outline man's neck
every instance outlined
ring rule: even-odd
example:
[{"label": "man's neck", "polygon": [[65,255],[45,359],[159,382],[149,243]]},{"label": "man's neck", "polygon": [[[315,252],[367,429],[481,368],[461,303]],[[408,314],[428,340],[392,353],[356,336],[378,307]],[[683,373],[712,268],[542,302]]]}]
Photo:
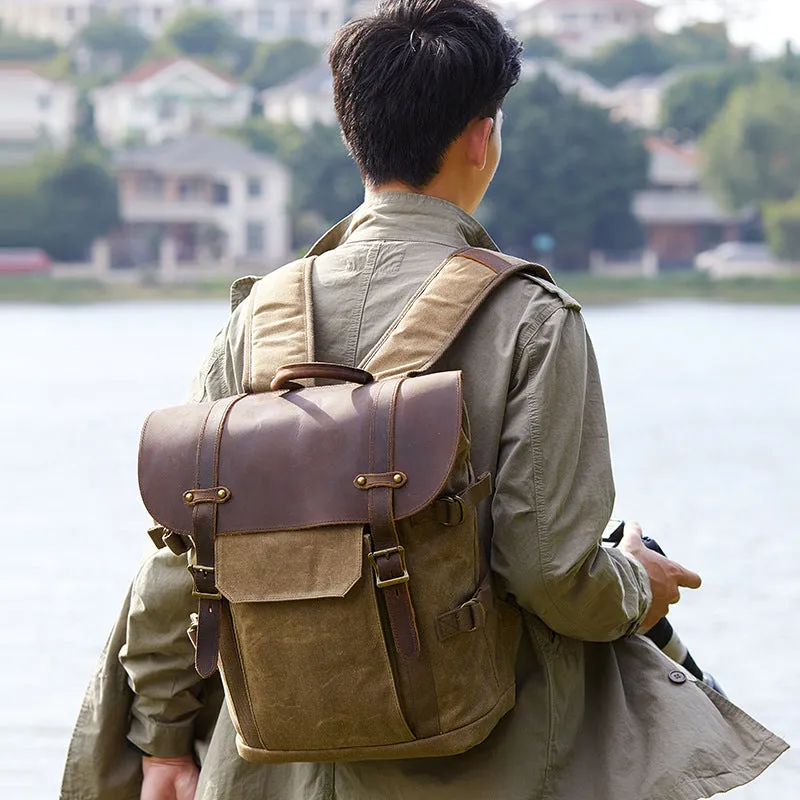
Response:
[{"label": "man's neck", "polygon": [[405,193],[429,196],[449,202],[459,207],[472,216],[478,204],[470,197],[468,192],[446,180],[440,180],[437,175],[431,182],[421,189],[417,189],[398,181],[391,181],[376,187],[368,187],[367,192],[371,194],[391,193]]}]

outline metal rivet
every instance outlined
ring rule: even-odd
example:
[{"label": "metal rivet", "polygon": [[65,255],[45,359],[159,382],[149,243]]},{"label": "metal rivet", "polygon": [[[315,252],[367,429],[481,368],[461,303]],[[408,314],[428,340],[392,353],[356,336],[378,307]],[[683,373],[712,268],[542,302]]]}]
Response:
[{"label": "metal rivet", "polygon": [[394,483],[399,484],[403,482],[404,481],[404,477],[401,473],[398,473],[394,474],[393,479]]},{"label": "metal rivet", "polygon": [[361,486],[365,486],[367,482],[367,480],[365,476],[362,475],[357,477],[356,481],[357,485]]},{"label": "metal rivet", "polygon": [[670,672],[668,677],[670,681],[676,684],[681,684],[685,683],[687,679],[686,676],[683,672],[676,670]]},{"label": "metal rivet", "polygon": [[226,489],[224,488],[220,488],[217,492],[217,496],[221,499],[225,499],[226,498],[228,493]]},{"label": "metal rivet", "polygon": [[190,503],[194,500],[194,496],[192,492],[187,492],[184,494],[184,498],[185,502]]}]

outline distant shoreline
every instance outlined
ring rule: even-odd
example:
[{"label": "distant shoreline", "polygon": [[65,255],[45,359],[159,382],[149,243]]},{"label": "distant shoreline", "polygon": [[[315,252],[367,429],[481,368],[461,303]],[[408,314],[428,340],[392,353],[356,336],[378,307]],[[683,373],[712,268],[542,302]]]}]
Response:
[{"label": "distant shoreline", "polygon": [[[800,305],[800,275],[780,277],[740,278],[713,280],[703,273],[691,272],[666,273],[655,277],[612,277],[566,272],[555,275],[559,285],[585,306],[620,304],[649,300],[682,299],[778,305]],[[166,302],[200,300],[227,300],[231,281],[220,279],[170,284],[146,283],[108,283],[86,279],[72,279],[56,280],[46,276],[0,275],[0,304],[65,304],[69,305],[126,302]]]}]

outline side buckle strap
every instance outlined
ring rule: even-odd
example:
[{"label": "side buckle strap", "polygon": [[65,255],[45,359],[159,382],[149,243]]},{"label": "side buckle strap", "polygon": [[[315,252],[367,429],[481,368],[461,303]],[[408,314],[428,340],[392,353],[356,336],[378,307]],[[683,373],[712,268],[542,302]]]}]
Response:
[{"label": "side buckle strap", "polygon": [[485,626],[489,608],[492,606],[492,589],[490,584],[484,584],[474,596],[452,611],[441,614],[436,618],[435,623],[438,639],[443,642],[459,634],[474,632]]}]

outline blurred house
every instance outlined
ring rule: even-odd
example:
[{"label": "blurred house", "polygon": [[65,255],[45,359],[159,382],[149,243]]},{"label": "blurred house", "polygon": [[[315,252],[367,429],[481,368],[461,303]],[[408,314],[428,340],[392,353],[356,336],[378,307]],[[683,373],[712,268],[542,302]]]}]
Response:
[{"label": "blurred house", "polygon": [[612,94],[609,89],[584,72],[570,68],[560,61],[549,59],[525,59],[522,65],[521,80],[534,80],[542,74],[551,79],[564,94],[575,94],[584,102],[605,107],[610,107],[612,103]]},{"label": "blurred house", "polygon": [[30,66],[0,62],[0,164],[29,159],[40,147],[64,148],[70,143],[76,119],[77,94],[75,88],[67,83],[53,80]]},{"label": "blurred house", "polygon": [[235,271],[243,262],[262,272],[288,260],[290,252],[290,226],[288,214],[290,195],[290,175],[284,167],[272,158],[255,153],[232,139],[195,132],[185,138],[121,154],[117,159],[122,227],[111,239],[111,264],[115,266],[159,266],[166,280],[175,277],[182,267],[222,267]]},{"label": "blurred house", "polygon": [[317,122],[331,126],[336,123],[333,95],[333,81],[331,72],[327,63],[320,63],[282,84],[270,88],[262,92],[260,97],[265,118],[275,123],[291,123],[301,128],[308,128]]},{"label": "blurred house", "polygon": [[644,130],[655,130],[660,127],[664,98],[668,90],[689,71],[685,68],[678,68],[657,76],[649,75],[635,76],[615,86],[609,93],[611,116],[616,121],[626,121]]},{"label": "blurred house", "polygon": [[187,57],[166,60],[146,62],[112,84],[96,89],[92,94],[95,125],[102,142],[112,146],[133,142],[153,144],[185,135],[193,128],[237,125],[249,116],[253,95],[252,88]]},{"label": "blurred house", "polygon": [[657,137],[650,137],[644,142],[650,155],[649,188],[634,195],[633,212],[645,231],[646,247],[656,254],[661,268],[691,268],[697,254],[721,243],[739,238],[742,223],[747,219],[748,214],[728,212],[700,187],[699,158],[696,146],[692,143],[679,145]]},{"label": "blurred house", "polygon": [[543,36],[554,40],[566,54],[576,57],[591,57],[600,49],[615,42],[655,32],[655,18],[659,9],[638,0],[542,0],[535,5],[520,12],[514,20],[514,28],[521,39],[531,35]]},{"label": "blurred house", "polygon": [[79,30],[92,20],[109,13],[116,14],[151,38],[157,38],[177,14],[188,7],[211,9],[226,17],[237,32],[244,36],[264,40],[297,37],[321,44],[329,42],[337,29],[349,16],[349,0],[57,0],[0,0],[0,18],[4,29],[21,35],[54,40],[61,44],[67,44]]}]

